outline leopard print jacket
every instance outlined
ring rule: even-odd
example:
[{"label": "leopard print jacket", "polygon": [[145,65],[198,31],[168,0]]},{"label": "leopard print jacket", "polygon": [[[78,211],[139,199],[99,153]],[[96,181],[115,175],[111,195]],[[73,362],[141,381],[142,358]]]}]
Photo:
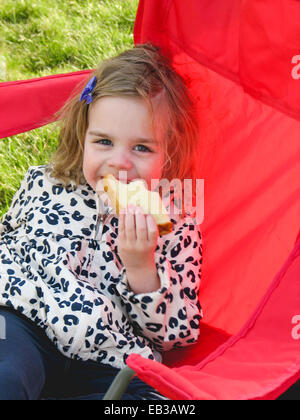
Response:
[{"label": "leopard print jacket", "polygon": [[125,269],[118,254],[117,244],[118,230],[118,218],[107,204],[99,203],[98,196],[88,184],[75,187],[72,183],[65,187],[48,173],[47,165],[30,167],[13,199],[12,204],[0,223],[0,306],[6,306],[20,312],[42,328],[50,339],[65,356],[79,360],[93,360],[122,369],[129,354],[137,353],[146,358],[159,360],[160,353],[196,343],[199,335],[199,323],[202,316],[202,310],[198,300],[202,260],[202,237],[198,226],[188,223],[177,215],[170,216],[174,224],[172,233],[158,237],[154,258],[161,284],[159,290],[150,293],[134,294],[128,286]]}]

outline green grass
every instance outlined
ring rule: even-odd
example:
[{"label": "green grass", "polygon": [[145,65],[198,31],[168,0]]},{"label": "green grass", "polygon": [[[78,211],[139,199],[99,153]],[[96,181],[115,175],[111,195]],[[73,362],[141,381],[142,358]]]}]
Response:
[{"label": "green grass", "polygon": [[[0,82],[25,79],[67,72],[93,68],[102,60],[133,46],[133,30],[138,0],[1,0],[0,5]],[[42,164],[46,163],[57,145],[57,128],[54,124],[26,133],[0,140],[0,218],[5,213],[29,166]]]}]

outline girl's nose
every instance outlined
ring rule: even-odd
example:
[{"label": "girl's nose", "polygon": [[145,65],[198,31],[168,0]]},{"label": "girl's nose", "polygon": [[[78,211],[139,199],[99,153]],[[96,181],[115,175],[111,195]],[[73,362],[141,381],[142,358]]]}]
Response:
[{"label": "girl's nose", "polygon": [[126,157],[124,153],[120,152],[121,153],[114,153],[114,155],[109,159],[108,163],[108,167],[113,168],[119,170],[125,170],[127,171],[131,169],[132,165],[132,164],[131,160]]}]

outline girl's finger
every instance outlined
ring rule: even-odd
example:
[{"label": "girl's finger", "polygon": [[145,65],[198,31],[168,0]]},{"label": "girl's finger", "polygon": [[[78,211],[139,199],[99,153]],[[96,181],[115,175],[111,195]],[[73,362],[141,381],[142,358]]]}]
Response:
[{"label": "girl's finger", "polygon": [[118,232],[118,236],[120,240],[124,240],[126,239],[125,228],[125,211],[126,210],[122,209],[119,214]]},{"label": "girl's finger", "polygon": [[125,224],[125,230],[126,240],[131,243],[137,239],[136,235],[135,216],[134,207],[130,206],[128,206],[126,211]]},{"label": "girl's finger", "polygon": [[149,241],[153,241],[157,238],[158,234],[158,228],[156,223],[152,215],[147,215],[146,220],[147,220],[148,234],[148,239]]},{"label": "girl's finger", "polygon": [[137,240],[141,241],[142,242],[146,242],[148,239],[148,230],[146,217],[141,207],[137,207],[135,211],[136,223],[136,230]]}]

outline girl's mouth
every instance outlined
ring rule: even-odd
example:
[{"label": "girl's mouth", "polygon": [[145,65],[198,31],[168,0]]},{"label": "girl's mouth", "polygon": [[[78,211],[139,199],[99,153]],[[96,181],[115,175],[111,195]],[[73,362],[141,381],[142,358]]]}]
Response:
[{"label": "girl's mouth", "polygon": [[[116,176],[114,176],[116,179],[117,180],[120,182],[127,184],[129,184],[132,180],[133,179],[121,178],[120,178]],[[100,179],[102,180],[104,178],[102,175]]]}]

